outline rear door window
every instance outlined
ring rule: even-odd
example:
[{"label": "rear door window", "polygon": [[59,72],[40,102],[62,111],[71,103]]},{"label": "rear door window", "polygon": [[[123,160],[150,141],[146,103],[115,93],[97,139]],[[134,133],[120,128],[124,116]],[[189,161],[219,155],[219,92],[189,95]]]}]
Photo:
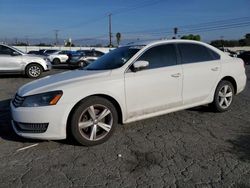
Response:
[{"label": "rear door window", "polygon": [[199,44],[185,43],[178,43],[177,45],[180,51],[181,56],[183,65],[184,64],[201,62],[212,61],[218,59],[220,59],[220,55],[204,46]]}]

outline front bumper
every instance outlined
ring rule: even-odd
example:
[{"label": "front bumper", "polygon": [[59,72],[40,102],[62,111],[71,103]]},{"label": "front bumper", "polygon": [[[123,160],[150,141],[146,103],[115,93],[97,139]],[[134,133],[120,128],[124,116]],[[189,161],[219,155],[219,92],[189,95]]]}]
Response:
[{"label": "front bumper", "polygon": [[52,65],[50,61],[46,61],[46,67],[45,71],[48,71],[52,69]]},{"label": "front bumper", "polygon": [[[65,139],[66,137],[66,130],[67,118],[68,116],[66,112],[61,109],[66,109],[59,105],[42,107],[21,107],[15,108],[11,101],[12,126],[13,128],[16,133],[20,136],[28,138],[48,140],[56,140]],[[36,131],[37,127],[41,127],[41,125],[46,125],[44,124],[48,125],[45,131]],[[27,131],[27,126],[31,127],[31,129]]]}]

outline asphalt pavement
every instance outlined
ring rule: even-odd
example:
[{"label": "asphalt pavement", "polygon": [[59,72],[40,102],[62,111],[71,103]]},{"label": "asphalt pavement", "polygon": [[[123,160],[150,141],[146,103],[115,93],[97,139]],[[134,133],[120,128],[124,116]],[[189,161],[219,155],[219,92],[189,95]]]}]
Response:
[{"label": "asphalt pavement", "polygon": [[[20,86],[33,80],[16,75],[0,76],[0,187],[72,187],[144,187],[216,187],[250,187],[250,67],[247,67],[248,82],[245,91],[237,96],[230,111],[223,113],[215,113],[206,106],[185,110],[125,125],[119,125],[115,133],[106,143],[92,147],[80,146],[70,139],[59,141],[45,141],[25,139],[15,135],[11,127],[9,105],[10,100]],[[53,74],[68,70],[60,67],[44,74],[46,75]]]}]

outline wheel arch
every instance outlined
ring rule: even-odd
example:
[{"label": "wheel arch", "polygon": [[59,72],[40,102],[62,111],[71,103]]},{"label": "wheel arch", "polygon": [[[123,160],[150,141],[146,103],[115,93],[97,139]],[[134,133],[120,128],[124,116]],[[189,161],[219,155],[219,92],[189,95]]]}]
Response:
[{"label": "wheel arch", "polygon": [[237,83],[235,79],[231,76],[224,76],[220,81],[218,84],[223,80],[229,81],[231,84],[232,82],[232,84],[234,88],[234,94],[237,94]]},{"label": "wheel arch", "polygon": [[61,62],[61,59],[58,57],[54,57],[52,60],[52,62],[56,60],[60,60],[58,61]]},{"label": "wheel arch", "polygon": [[78,106],[83,102],[88,99],[92,97],[101,97],[110,101],[114,106],[117,111],[118,117],[118,123],[122,124],[123,122],[123,112],[121,106],[117,101],[117,100],[109,95],[105,94],[93,94],[95,95],[91,95],[84,98],[79,101],[74,105],[70,111],[70,112],[67,119],[66,131],[67,135],[71,134],[70,127],[70,121],[72,117],[73,113]]},{"label": "wheel arch", "polygon": [[37,65],[41,67],[43,72],[45,70],[43,66],[37,62],[31,62],[27,64],[24,69],[24,72],[26,72],[26,71],[28,67],[28,66],[33,65]]}]

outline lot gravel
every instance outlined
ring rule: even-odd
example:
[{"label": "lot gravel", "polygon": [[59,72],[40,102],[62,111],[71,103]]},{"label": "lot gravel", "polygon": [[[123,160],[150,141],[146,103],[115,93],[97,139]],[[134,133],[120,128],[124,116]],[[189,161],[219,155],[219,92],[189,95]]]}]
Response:
[{"label": "lot gravel", "polygon": [[[33,80],[19,76],[0,76],[0,187],[127,187],[250,187],[250,86],[249,82],[250,74],[250,67],[247,67],[248,81],[245,91],[236,97],[231,110],[225,113],[214,113],[206,106],[199,107],[141,121],[118,127],[115,133],[107,143],[92,147],[84,147],[78,145],[70,139],[61,141],[42,141],[26,139],[16,136],[11,127],[9,107],[10,98],[14,95],[18,87]],[[66,71],[66,69],[59,68],[46,73],[46,75]]]}]

